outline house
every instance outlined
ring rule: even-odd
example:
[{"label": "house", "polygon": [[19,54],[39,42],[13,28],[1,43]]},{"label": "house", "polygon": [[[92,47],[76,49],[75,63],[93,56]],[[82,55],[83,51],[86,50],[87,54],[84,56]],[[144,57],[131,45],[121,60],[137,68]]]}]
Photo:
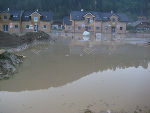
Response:
[{"label": "house", "polygon": [[51,23],[53,16],[52,12],[50,11],[41,11],[35,10],[37,11],[31,11],[27,10],[26,12],[25,10],[22,16],[22,32],[36,32],[40,30],[41,31],[43,31],[49,33],[51,29]]},{"label": "house", "polygon": [[72,21],[70,21],[70,17],[68,16],[66,17],[64,17],[63,21],[64,29],[65,27],[65,32],[71,32],[72,28]]},{"label": "house", "polygon": [[63,28],[63,24],[62,20],[58,20],[54,21],[51,28],[54,30],[62,30]]},{"label": "house", "polygon": [[0,31],[8,32],[19,33],[21,30],[21,21],[22,11],[10,11],[8,7],[8,10],[4,11],[0,11]]},{"label": "house", "polygon": [[13,33],[31,32],[43,31],[49,33],[51,29],[51,22],[53,18],[53,15],[51,11],[37,11],[39,10],[33,11],[28,11],[30,10],[22,11],[11,11],[9,8],[5,11],[0,11],[0,31],[8,32]]},{"label": "house", "polygon": [[135,29],[137,31],[141,32],[142,31],[146,32],[150,32],[150,22],[149,22],[145,20],[139,20],[137,21],[132,23],[132,25]]},{"label": "house", "polygon": [[128,21],[128,17],[124,14],[123,13],[119,13],[117,14],[112,12],[110,13],[97,12],[91,11],[85,11],[81,10],[83,11],[72,11],[70,14],[70,20],[68,20],[68,22],[70,21],[72,22],[71,27],[72,25],[71,32],[76,33],[84,33],[82,32],[86,31],[94,33],[126,33],[126,25]]}]

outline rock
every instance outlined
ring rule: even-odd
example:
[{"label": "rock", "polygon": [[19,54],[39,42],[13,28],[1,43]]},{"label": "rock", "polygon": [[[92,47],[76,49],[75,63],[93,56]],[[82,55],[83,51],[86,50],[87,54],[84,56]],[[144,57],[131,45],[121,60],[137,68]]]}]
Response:
[{"label": "rock", "polygon": [[84,113],[93,113],[91,110],[87,109],[86,109]]},{"label": "rock", "polygon": [[4,53],[0,54],[0,80],[3,79],[11,77],[9,76],[17,72],[17,68],[19,67],[19,64],[23,62],[23,56],[18,56],[13,53],[12,53],[5,51]]},{"label": "rock", "polygon": [[0,54],[2,54],[6,51],[4,49],[0,49]]}]

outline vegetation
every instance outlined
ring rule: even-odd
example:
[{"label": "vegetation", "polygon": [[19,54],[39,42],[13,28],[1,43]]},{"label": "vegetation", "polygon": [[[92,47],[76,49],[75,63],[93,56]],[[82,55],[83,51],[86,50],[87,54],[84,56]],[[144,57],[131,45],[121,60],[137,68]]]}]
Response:
[{"label": "vegetation", "polygon": [[134,19],[136,19],[137,16],[142,16],[140,15],[148,16],[150,12],[150,0],[0,0],[0,8],[3,10],[8,8],[9,7],[11,9],[23,9],[21,10],[30,9],[35,9],[46,10],[50,10],[54,12],[54,19],[58,19],[63,17],[64,16],[69,15],[70,11],[75,10],[82,10],[80,9],[88,10],[101,11],[105,12],[109,12],[112,10],[116,12],[124,12]]}]

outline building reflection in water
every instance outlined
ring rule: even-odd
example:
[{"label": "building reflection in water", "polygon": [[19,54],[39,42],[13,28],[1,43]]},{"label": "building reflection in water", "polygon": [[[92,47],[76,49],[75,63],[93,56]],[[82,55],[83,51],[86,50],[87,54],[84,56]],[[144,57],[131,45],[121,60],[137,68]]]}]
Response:
[{"label": "building reflection in water", "polygon": [[[14,91],[31,90],[46,89],[50,87],[59,87],[77,80],[90,74],[94,72],[103,72],[107,70],[113,70],[120,69],[124,69],[132,67],[139,68],[137,67],[141,66],[146,69],[147,69],[150,61],[150,56],[149,47],[140,46],[121,43],[122,42],[119,43],[115,41],[111,41],[111,38],[110,37],[106,39],[110,39],[110,40],[104,41],[100,41],[100,42],[95,40],[91,41],[84,41],[73,39],[66,41],[67,40],[63,41],[56,41],[56,43],[52,45],[39,45],[29,49],[23,52],[23,54],[28,57],[25,61],[18,74],[15,75],[14,78],[7,81],[2,81],[0,85],[1,90],[8,91]],[[36,51],[40,51],[38,55],[35,54],[32,50]],[[119,38],[123,38],[122,36],[118,36]],[[104,39],[105,35],[101,38]],[[20,81],[18,82],[15,81]]]}]

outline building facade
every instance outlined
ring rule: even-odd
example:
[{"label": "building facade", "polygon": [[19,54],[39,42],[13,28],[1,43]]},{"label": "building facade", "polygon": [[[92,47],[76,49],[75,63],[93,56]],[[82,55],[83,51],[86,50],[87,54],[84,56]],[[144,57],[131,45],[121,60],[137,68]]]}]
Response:
[{"label": "building facade", "polygon": [[24,12],[22,16],[22,32],[32,32],[43,31],[49,33],[51,29],[52,13],[52,12],[37,11],[39,10],[35,11],[24,11]]},{"label": "building facade", "polygon": [[9,9],[6,11],[1,11],[0,14],[0,31],[9,32],[17,33],[21,32],[21,19],[22,11],[9,11]]},{"label": "building facade", "polygon": [[66,17],[64,17],[63,22],[65,32],[72,32],[72,21],[70,21],[70,17],[68,16]]},{"label": "building facade", "polygon": [[[126,25],[128,21],[128,17],[124,14],[120,13],[121,14],[109,13],[96,12],[88,11],[72,11],[70,14],[70,19],[67,20],[70,21],[71,21],[71,32],[76,33],[83,33],[85,31],[96,33],[126,33]],[[67,26],[67,22],[63,21],[65,22],[64,25]],[[67,31],[67,28],[64,29]]]},{"label": "building facade", "polygon": [[149,22],[146,20],[139,20],[137,21],[132,23],[132,25],[136,31],[141,32],[150,32],[150,22]]},{"label": "building facade", "polygon": [[51,29],[51,22],[53,18],[52,12],[44,11],[43,12],[41,11],[35,10],[37,11],[10,11],[9,9],[6,11],[0,11],[0,31],[8,32],[13,33],[19,33],[32,32],[43,31],[47,33],[49,33]]}]

